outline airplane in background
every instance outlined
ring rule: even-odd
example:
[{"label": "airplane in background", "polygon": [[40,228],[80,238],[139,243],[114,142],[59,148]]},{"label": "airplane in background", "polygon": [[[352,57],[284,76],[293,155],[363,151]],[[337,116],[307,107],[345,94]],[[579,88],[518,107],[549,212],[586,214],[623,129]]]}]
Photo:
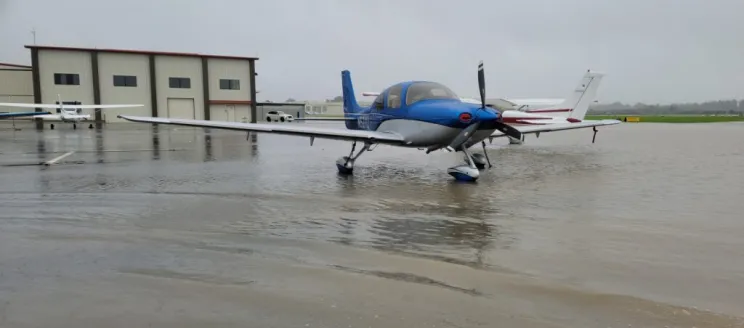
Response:
[{"label": "airplane in background", "polygon": [[[295,125],[246,123],[117,115],[120,118],[134,122],[269,133],[308,137],[312,146],[315,138],[343,140],[352,142],[351,153],[336,160],[336,166],[340,174],[352,174],[356,159],[366,151],[372,151],[378,144],[411,148],[425,149],[427,154],[435,150],[462,151],[466,158],[466,164],[449,168],[447,172],[457,180],[466,181],[475,181],[481,176],[476,162],[485,168],[485,163],[491,166],[486,150],[486,139],[508,136],[521,140],[523,134],[566,130],[593,127],[601,126],[619,124],[618,120],[577,121],[559,124],[523,126],[515,127],[504,123],[504,118],[498,110],[486,106],[484,69],[482,60],[478,67],[478,80],[481,100],[480,105],[464,102],[449,88],[437,82],[425,81],[410,81],[400,82],[385,89],[369,107],[361,107],[357,102],[349,70],[341,71],[344,118],[346,129],[301,126]],[[480,143],[485,154],[471,155],[469,148]],[[363,142],[363,148],[355,154],[356,142]]]},{"label": "airplane in background", "polygon": [[548,106],[552,106],[560,104],[566,100],[564,99],[543,98],[529,99],[522,99],[506,98],[502,98],[503,101],[509,102],[518,108],[525,108],[536,107],[538,108]]},{"label": "airplane in background", "polygon": [[[548,107],[541,107],[534,109],[524,109],[524,105],[514,109],[510,109],[509,104],[503,106],[495,105],[496,108],[502,110],[502,115],[505,123],[509,123],[513,126],[530,125],[534,125],[557,124],[579,122],[583,120],[588,112],[591,104],[595,102],[597,92],[604,75],[604,73],[587,70],[582,78],[569,96],[559,103]],[[476,104],[480,102],[477,99],[463,98],[463,101]],[[515,140],[510,137],[510,143],[520,144],[525,140]],[[539,138],[539,132],[535,135]]]},{"label": "airplane in background", "polygon": [[[142,107],[145,105],[141,104],[132,104],[96,105],[88,105],[64,103],[58,94],[58,100],[56,104],[39,104],[17,103],[0,103],[0,106],[10,107],[33,108],[42,108],[57,109],[58,114],[52,114],[48,112],[33,112],[33,115],[24,115],[49,121],[60,121],[66,123],[72,123],[73,129],[77,129],[77,123],[89,120],[91,115],[87,114],[80,114],[82,109],[96,109],[119,108]],[[54,123],[50,124],[50,128],[54,130]],[[89,128],[93,128],[93,124],[90,124]]]}]

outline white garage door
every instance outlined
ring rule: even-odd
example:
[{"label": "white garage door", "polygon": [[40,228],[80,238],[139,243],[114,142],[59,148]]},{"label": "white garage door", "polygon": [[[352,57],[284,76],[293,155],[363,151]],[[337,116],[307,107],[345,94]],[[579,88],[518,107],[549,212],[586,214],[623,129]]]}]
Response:
[{"label": "white garage door", "polygon": [[167,103],[168,109],[168,118],[193,119],[195,119],[195,107],[193,98],[169,98]]}]

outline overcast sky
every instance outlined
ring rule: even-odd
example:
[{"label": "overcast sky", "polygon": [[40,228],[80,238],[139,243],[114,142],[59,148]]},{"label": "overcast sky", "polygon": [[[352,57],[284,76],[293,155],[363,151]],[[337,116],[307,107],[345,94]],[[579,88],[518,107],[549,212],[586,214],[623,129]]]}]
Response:
[{"label": "overcast sky", "polygon": [[259,100],[285,101],[288,97],[319,100],[340,95],[340,70],[351,70],[357,93],[380,90],[402,80],[433,80],[446,84],[462,96],[477,96],[477,61],[485,61],[488,97],[565,98],[588,68],[608,73],[597,95],[602,103],[615,101],[659,103],[744,98],[744,0],[312,0],[0,0],[0,62],[30,63],[30,52],[22,46],[32,43],[31,29],[36,28],[37,44],[46,45],[120,48],[254,56],[261,57],[257,63]]}]

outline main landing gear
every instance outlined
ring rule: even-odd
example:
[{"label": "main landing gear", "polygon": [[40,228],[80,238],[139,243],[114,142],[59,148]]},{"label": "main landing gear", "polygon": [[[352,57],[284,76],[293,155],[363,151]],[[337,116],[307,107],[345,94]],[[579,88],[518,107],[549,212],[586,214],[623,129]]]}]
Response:
[{"label": "main landing gear", "polygon": [[483,154],[476,153],[472,155],[465,146],[464,144],[461,149],[465,155],[466,164],[449,168],[447,172],[457,180],[461,181],[474,182],[479,178],[479,169],[484,169],[487,164],[489,168],[492,167],[490,160],[486,151],[486,145],[485,141],[481,142],[483,149]]},{"label": "main landing gear", "polygon": [[[52,129],[52,131],[55,127],[54,123],[50,124],[50,129]],[[89,129],[93,129],[94,127],[93,123],[90,123],[89,125]],[[77,124],[75,123],[72,124],[73,129],[77,129]]]},{"label": "main landing gear", "polygon": [[354,156],[354,152],[356,145],[356,141],[354,141],[352,145],[351,151],[349,155],[340,158],[336,161],[336,165],[338,169],[340,174],[349,174],[353,173],[354,162],[360,155],[366,151],[370,150],[371,144],[366,142],[361,150]]}]

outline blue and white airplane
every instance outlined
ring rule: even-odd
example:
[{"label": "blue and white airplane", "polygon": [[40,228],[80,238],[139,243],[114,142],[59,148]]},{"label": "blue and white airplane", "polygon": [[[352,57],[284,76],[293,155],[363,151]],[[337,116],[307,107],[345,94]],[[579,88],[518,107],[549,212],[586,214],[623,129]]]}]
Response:
[{"label": "blue and white airplane", "polygon": [[[457,180],[474,181],[480,176],[479,167],[491,166],[490,160],[485,152],[486,139],[509,136],[521,141],[523,134],[547,132],[593,127],[596,135],[596,126],[619,124],[618,120],[579,121],[570,123],[514,127],[504,123],[500,112],[485,105],[485,77],[482,60],[478,67],[478,77],[481,105],[464,102],[449,88],[439,83],[428,81],[408,81],[395,84],[383,90],[370,107],[364,108],[357,104],[349,70],[342,71],[342,92],[346,129],[311,127],[299,125],[246,123],[117,115],[123,119],[135,122],[270,133],[309,137],[311,146],[315,138],[352,141],[351,153],[336,160],[336,166],[341,174],[352,174],[355,162],[361,154],[378,144],[403,147],[425,149],[427,154],[434,150],[461,151],[466,155],[466,164],[449,168],[447,172]],[[469,148],[479,143],[483,145],[484,154],[471,154]],[[354,153],[358,141],[364,145],[358,153]]]}]

